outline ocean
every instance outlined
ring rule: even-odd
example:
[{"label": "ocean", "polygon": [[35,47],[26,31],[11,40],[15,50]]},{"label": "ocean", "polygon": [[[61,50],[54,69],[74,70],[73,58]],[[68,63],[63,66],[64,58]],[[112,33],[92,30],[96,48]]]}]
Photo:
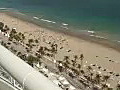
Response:
[{"label": "ocean", "polygon": [[[120,0],[0,0],[0,8],[3,9],[5,8],[15,12],[20,12],[26,15],[31,17],[40,23],[46,25],[48,25],[48,27],[57,28],[69,31],[70,30],[74,32],[84,33],[82,32],[91,33],[97,33],[97,36],[98,38],[103,37],[118,41],[119,43],[120,39]],[[93,36],[95,35],[90,35]]]}]

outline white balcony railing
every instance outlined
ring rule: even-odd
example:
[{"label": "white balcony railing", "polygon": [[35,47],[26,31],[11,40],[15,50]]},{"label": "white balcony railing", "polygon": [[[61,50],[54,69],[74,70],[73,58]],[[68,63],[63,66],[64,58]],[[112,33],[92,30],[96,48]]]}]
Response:
[{"label": "white balcony railing", "polygon": [[[21,85],[23,89],[24,90],[61,90],[61,88],[60,88],[53,83],[47,78],[37,71],[30,66],[22,60],[16,56],[8,50],[2,46],[0,44],[0,67],[1,65],[4,69],[6,71],[10,74],[9,75],[13,77],[10,82],[11,83],[16,83],[16,81],[20,83],[19,84],[18,86],[20,87],[19,85]],[[15,85],[17,84],[12,84]],[[9,82],[9,79],[8,80]]]}]

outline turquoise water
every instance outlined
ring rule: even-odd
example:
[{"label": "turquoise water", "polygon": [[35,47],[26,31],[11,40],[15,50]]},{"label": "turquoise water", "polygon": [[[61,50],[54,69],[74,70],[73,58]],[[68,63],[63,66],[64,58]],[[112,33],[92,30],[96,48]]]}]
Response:
[{"label": "turquoise water", "polygon": [[[120,40],[120,10],[120,0],[0,0],[0,7],[3,8],[12,8],[17,10],[28,15],[38,17],[39,19],[50,20],[47,22],[46,21],[42,21],[46,23],[50,23],[52,23],[48,25],[55,26],[56,24],[59,26],[66,29],[66,27],[75,31],[88,30],[92,30],[97,32],[110,34],[110,37],[116,38]],[[69,25],[62,25],[62,23],[65,23]],[[48,22],[53,20],[53,24],[52,22]],[[57,23],[54,23],[55,22]]]}]

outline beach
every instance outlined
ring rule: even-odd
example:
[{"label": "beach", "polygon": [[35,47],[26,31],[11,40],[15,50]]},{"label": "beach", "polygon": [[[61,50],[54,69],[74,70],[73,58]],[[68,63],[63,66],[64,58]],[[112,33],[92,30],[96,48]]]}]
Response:
[{"label": "beach", "polygon": [[[108,81],[109,83],[110,81],[111,86],[116,87],[115,84],[116,86],[118,81],[119,83],[120,76],[116,77],[115,75],[120,73],[120,53],[119,51],[109,47],[102,45],[101,44],[89,41],[89,39],[86,40],[81,38],[75,37],[71,35],[67,35],[66,33],[62,33],[52,30],[47,29],[37,25],[31,23],[14,17],[7,15],[9,14],[4,13],[0,13],[0,22],[2,22],[7,25],[12,29],[12,28],[16,28],[16,31],[19,32],[24,33],[26,39],[24,40],[24,44],[27,44],[28,39],[32,39],[31,38],[35,40],[37,39],[39,42],[32,49],[33,52],[35,52],[40,48],[38,47],[42,46],[50,48],[49,43],[49,42],[54,43],[56,43],[58,46],[58,51],[54,58],[53,57],[50,59],[60,60],[61,62],[64,58],[64,56],[69,56],[71,61],[72,60],[74,59],[74,55],[78,55],[79,57],[82,53],[84,55],[83,64],[83,69],[87,67],[87,66],[91,66],[93,68],[93,72],[95,73],[100,72],[104,75],[110,75],[109,71],[110,72],[114,72],[115,74],[110,76],[113,78]],[[26,53],[28,53],[24,50],[21,50],[21,52]],[[81,63],[81,62],[78,58],[77,63]],[[1,38],[3,39],[3,36],[0,37]],[[97,67],[101,67],[100,69]],[[103,70],[106,69],[106,71]]]}]

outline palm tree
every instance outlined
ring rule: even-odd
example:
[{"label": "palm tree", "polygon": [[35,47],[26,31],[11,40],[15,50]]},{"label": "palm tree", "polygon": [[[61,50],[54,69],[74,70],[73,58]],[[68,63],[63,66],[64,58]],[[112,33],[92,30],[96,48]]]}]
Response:
[{"label": "palm tree", "polygon": [[79,72],[83,77],[85,75],[85,71],[84,70],[80,70]]},{"label": "palm tree", "polygon": [[39,42],[36,38],[35,43],[39,43]]},{"label": "palm tree", "polygon": [[21,39],[18,35],[14,35],[14,39],[17,41],[20,41]]},{"label": "palm tree", "polygon": [[56,52],[58,47],[58,46],[59,45],[55,44],[54,45],[56,49]]},{"label": "palm tree", "polygon": [[44,50],[49,52],[51,50],[45,46],[44,49]]},{"label": "palm tree", "polygon": [[33,55],[32,57],[31,55],[27,57],[28,64],[32,66],[33,68],[33,62],[34,60]]},{"label": "palm tree", "polygon": [[84,56],[82,53],[80,56],[81,61],[82,59],[83,61]]},{"label": "palm tree", "polygon": [[37,52],[42,56],[45,55],[44,47],[41,46]]},{"label": "palm tree", "polygon": [[39,58],[35,57],[31,55],[30,54],[27,58],[28,64],[32,66],[33,68],[33,63],[35,63],[39,62]]},{"label": "palm tree", "polygon": [[81,64],[81,69],[83,65],[83,63],[84,55],[82,53],[80,56]]},{"label": "palm tree", "polygon": [[8,48],[7,44],[6,43],[2,41],[1,44],[3,46],[6,48]]},{"label": "palm tree", "polygon": [[0,22],[0,29],[3,30],[4,24],[3,22]]},{"label": "palm tree", "polygon": [[105,81],[105,85],[106,84],[110,77],[111,76],[105,75],[104,74],[103,79]]},{"label": "palm tree", "polygon": [[74,76],[73,73],[69,72],[68,76],[69,75],[72,79],[76,76]]},{"label": "palm tree", "polygon": [[21,41],[23,41],[25,38],[24,33],[23,35],[20,31],[17,35],[18,35]]},{"label": "palm tree", "polygon": [[64,56],[64,59],[65,61],[69,59],[69,56]]},{"label": "palm tree", "polygon": [[1,45],[4,45],[4,41],[1,41]]},{"label": "palm tree", "polygon": [[63,62],[64,60],[68,65],[69,63],[69,61],[70,57],[68,56],[64,56]]},{"label": "palm tree", "polygon": [[23,34],[20,32],[17,34],[20,36]]},{"label": "palm tree", "polygon": [[100,84],[101,79],[101,75],[100,74],[96,74],[95,78],[96,84]]},{"label": "palm tree", "polygon": [[92,81],[92,77],[93,75],[92,70],[93,70],[91,66],[88,66],[87,68],[90,79],[90,81]]},{"label": "palm tree", "polygon": [[54,51],[55,50],[54,43],[52,43],[51,46],[51,52],[53,50]]},{"label": "palm tree", "polygon": [[40,54],[39,53],[35,53],[35,57],[36,55],[38,59],[39,57],[39,59],[42,58]]},{"label": "palm tree", "polygon": [[22,55],[18,57],[22,58],[21,59],[25,61],[27,59],[25,54]]},{"label": "palm tree", "polygon": [[9,30],[9,27],[6,25],[5,24],[3,31],[6,32]]},{"label": "palm tree", "polygon": [[24,40],[25,39],[25,35],[23,33],[22,35],[22,40]]},{"label": "palm tree", "polygon": [[88,66],[87,69],[89,72],[90,74],[92,70],[93,70],[91,66]]},{"label": "palm tree", "polygon": [[40,60],[39,63],[40,67],[42,64],[42,62]]},{"label": "palm tree", "polygon": [[67,70],[67,68],[69,68],[68,64],[65,62],[64,61],[63,65],[65,69],[65,73]]},{"label": "palm tree", "polygon": [[33,39],[29,39],[28,42],[30,44],[34,42]]},{"label": "palm tree", "polygon": [[80,70],[80,73],[84,75],[85,74],[84,70]]},{"label": "palm tree", "polygon": [[78,76],[80,74],[78,70],[73,68],[72,67],[72,71]]},{"label": "palm tree", "polygon": [[102,90],[108,90],[108,85],[104,84],[102,84]]},{"label": "palm tree", "polygon": [[90,78],[92,82],[93,78],[94,73],[90,73]]},{"label": "palm tree", "polygon": [[58,65],[58,70],[61,72],[63,72],[63,67]]},{"label": "palm tree", "polygon": [[120,84],[118,82],[117,86],[117,90],[120,90]]},{"label": "palm tree", "polygon": [[78,56],[76,55],[74,55],[74,60],[72,60],[72,64],[74,68],[75,67],[77,59],[78,59]]},{"label": "palm tree", "polygon": [[58,45],[53,43],[52,45],[51,43],[51,53],[53,53],[53,57],[55,58],[55,56],[57,53],[57,49]]},{"label": "palm tree", "polygon": [[75,67],[76,63],[73,59],[73,65],[72,63],[73,67]]},{"label": "palm tree", "polygon": [[79,71],[80,73],[81,66],[79,63],[78,66]]},{"label": "palm tree", "polygon": [[18,52],[17,55],[18,56],[22,55],[22,53],[20,52]]},{"label": "palm tree", "polygon": [[75,54],[74,57],[75,63],[78,58],[77,54],[76,56]]},{"label": "palm tree", "polygon": [[14,29],[11,29],[13,30],[9,33],[13,34],[16,34],[18,32]]}]

